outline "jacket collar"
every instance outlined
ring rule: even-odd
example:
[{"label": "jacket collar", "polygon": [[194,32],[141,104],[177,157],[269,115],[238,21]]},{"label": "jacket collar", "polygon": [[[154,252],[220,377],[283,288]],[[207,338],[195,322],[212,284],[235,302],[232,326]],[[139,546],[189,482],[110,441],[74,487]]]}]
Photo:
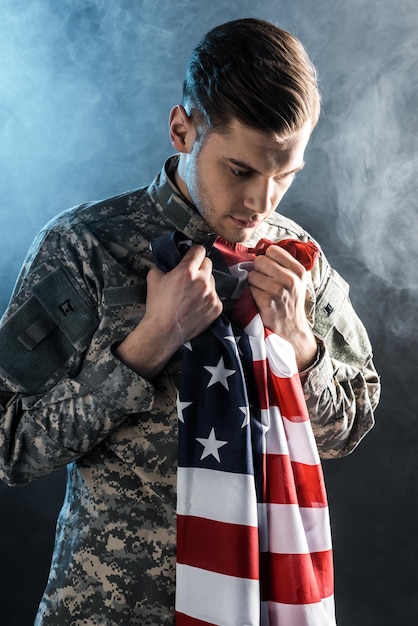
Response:
[{"label": "jacket collar", "polygon": [[179,161],[179,155],[174,155],[168,159],[160,172],[148,188],[147,192],[152,201],[166,222],[168,227],[182,232],[191,239],[199,243],[207,239],[208,235],[213,234],[207,224],[194,207],[193,208],[182,195],[174,183],[174,173]]}]

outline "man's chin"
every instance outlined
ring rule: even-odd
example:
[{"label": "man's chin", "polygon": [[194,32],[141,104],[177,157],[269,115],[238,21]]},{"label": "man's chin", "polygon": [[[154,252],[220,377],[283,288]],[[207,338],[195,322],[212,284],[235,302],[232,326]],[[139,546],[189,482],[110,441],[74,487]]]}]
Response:
[{"label": "man's chin", "polygon": [[244,243],[252,238],[256,229],[252,228],[239,228],[222,225],[217,224],[219,225],[213,229],[216,234],[223,239],[231,243]]}]

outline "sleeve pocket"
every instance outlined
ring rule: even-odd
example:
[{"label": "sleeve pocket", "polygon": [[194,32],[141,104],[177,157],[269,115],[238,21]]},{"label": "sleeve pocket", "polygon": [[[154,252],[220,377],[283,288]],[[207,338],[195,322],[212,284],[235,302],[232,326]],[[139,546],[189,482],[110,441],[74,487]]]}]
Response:
[{"label": "sleeve pocket", "polygon": [[328,349],[331,357],[358,368],[364,367],[371,357],[372,353],[371,345],[365,328],[355,312],[350,301],[348,284],[333,270],[331,270],[324,288],[318,295],[315,310],[315,319],[313,329],[314,334],[324,342]]},{"label": "sleeve pocket", "polygon": [[63,267],[59,267],[34,284],[29,298],[21,293],[15,297],[22,300],[14,312],[0,328],[0,371],[13,390],[35,394],[49,387],[60,379],[69,369],[73,363],[77,354],[86,351],[99,321],[94,305]]}]

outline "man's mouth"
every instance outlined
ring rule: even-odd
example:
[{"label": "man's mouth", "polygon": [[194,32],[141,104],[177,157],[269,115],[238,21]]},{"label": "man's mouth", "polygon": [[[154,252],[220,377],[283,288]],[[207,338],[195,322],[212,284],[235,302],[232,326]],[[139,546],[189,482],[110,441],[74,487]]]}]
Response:
[{"label": "man's mouth", "polygon": [[259,225],[259,221],[255,221],[246,219],[236,218],[238,217],[231,216],[232,221],[239,227],[242,228],[254,228]]}]

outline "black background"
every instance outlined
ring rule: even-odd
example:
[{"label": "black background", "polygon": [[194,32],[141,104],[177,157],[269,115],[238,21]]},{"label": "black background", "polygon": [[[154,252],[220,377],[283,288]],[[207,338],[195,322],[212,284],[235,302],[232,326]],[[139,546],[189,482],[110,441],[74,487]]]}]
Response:
[{"label": "black background", "polygon": [[[332,519],[336,573],[336,600],[339,626],[399,626],[418,623],[417,562],[417,407],[418,391],[416,341],[418,310],[417,230],[418,110],[418,6],[415,0],[347,0],[341,4],[330,0],[203,1],[101,0],[1,0],[0,11],[0,311],[4,310],[24,255],[36,233],[48,219],[61,210],[84,201],[106,197],[148,183],[172,150],[166,133],[169,108],[179,102],[184,68],[191,50],[203,34],[217,23],[244,16],[264,17],[300,36],[318,69],[323,97],[323,112],[306,154],[306,166],[282,203],[281,211],[299,221],[319,240],[331,262],[351,284],[351,297],[371,336],[383,391],[375,428],[350,457],[324,463]],[[64,469],[33,484],[11,489],[0,483],[0,621],[7,626],[31,625],[48,573],[56,517],[62,500],[65,478]]]}]

